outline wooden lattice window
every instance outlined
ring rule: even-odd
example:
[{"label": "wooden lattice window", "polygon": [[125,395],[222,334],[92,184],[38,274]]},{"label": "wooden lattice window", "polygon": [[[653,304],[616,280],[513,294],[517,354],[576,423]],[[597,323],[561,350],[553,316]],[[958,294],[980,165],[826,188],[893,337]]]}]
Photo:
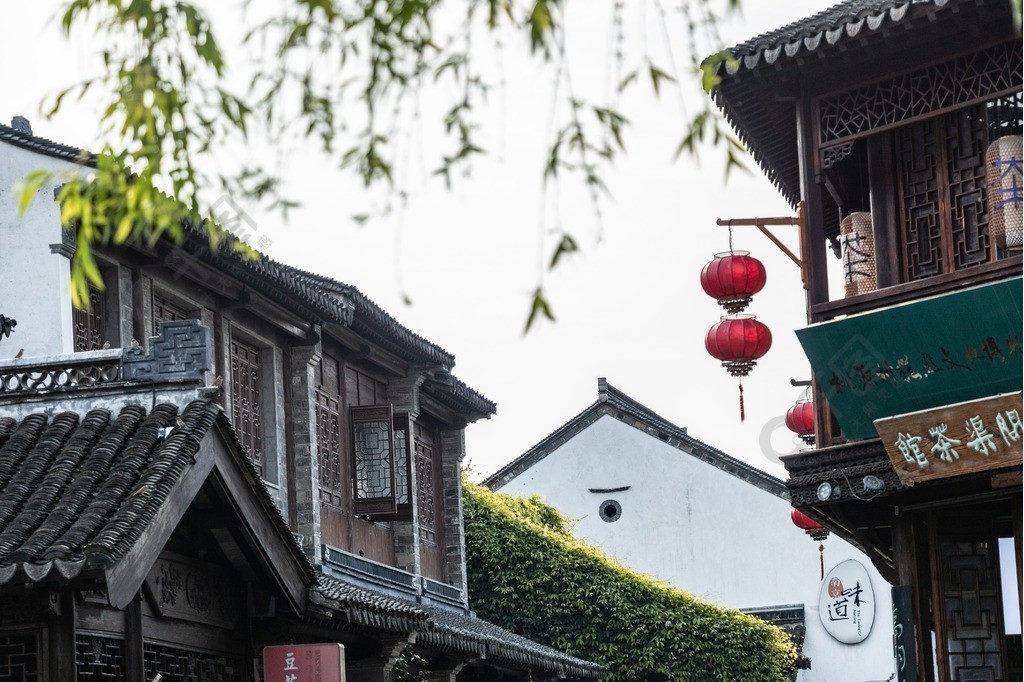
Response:
[{"label": "wooden lattice window", "polygon": [[353,510],[356,515],[394,515],[397,511],[397,489],[395,471],[395,450],[393,434],[393,416],[391,405],[376,405],[364,407],[352,406],[350,412],[353,436]]},{"label": "wooden lattice window", "polygon": [[75,352],[91,351],[101,349],[104,343],[106,311],[104,292],[90,284],[88,288],[89,298],[89,305],[88,309],[73,308],[74,348]]},{"label": "wooden lattice window", "polygon": [[988,144],[989,126],[985,107],[981,104],[900,128],[894,136],[900,191],[900,211],[903,281],[912,281],[985,263],[996,257],[989,237],[985,190],[985,154]]},{"label": "wooden lattice window", "polygon": [[159,334],[160,323],[167,321],[174,321],[192,319],[197,317],[196,312],[170,299],[158,292],[154,292],[152,298],[152,335],[155,336]]},{"label": "wooden lattice window", "polygon": [[319,461],[319,483],[322,501],[339,507],[343,505],[342,493],[343,487],[342,468],[340,398],[336,395],[332,395],[322,388],[316,390],[316,405],[317,449]]},{"label": "wooden lattice window", "polygon": [[0,680],[16,680],[20,682],[34,682],[40,679],[39,650],[36,634],[7,635],[0,632]]},{"label": "wooden lattice window", "polygon": [[439,516],[436,496],[437,490],[435,475],[435,444],[433,432],[417,422],[414,427],[414,444],[416,475],[417,501],[419,532],[421,539],[430,542],[436,542],[438,520]]},{"label": "wooden lattice window", "polygon": [[76,677],[79,682],[120,682],[126,680],[126,674],[124,656],[124,643],[122,639],[117,638],[78,634],[75,638],[75,659]]},{"label": "wooden lattice window", "polygon": [[235,431],[250,458],[262,477],[264,470],[264,461],[262,425],[263,427],[261,392],[262,377],[260,363],[260,354],[258,349],[233,338],[231,345],[232,412]]},{"label": "wooden lattice window", "polygon": [[243,667],[240,660],[232,657],[144,642],[144,653],[145,680],[179,680],[193,682],[240,682],[243,678]]}]

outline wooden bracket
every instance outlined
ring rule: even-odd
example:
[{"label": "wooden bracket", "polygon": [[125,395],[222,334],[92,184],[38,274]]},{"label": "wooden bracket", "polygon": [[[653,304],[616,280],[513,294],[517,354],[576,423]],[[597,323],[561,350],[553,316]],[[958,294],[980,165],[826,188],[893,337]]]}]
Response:
[{"label": "wooden bracket", "polygon": [[[777,217],[755,218],[725,219],[717,219],[716,223],[720,226],[734,227],[739,226],[754,226],[767,237],[800,268],[802,285],[805,291],[808,287],[807,274],[807,266],[803,256],[805,249],[804,241],[805,239],[803,202],[801,202],[796,217]],[[797,226],[799,233],[799,256],[795,254],[768,229],[769,226]]]}]

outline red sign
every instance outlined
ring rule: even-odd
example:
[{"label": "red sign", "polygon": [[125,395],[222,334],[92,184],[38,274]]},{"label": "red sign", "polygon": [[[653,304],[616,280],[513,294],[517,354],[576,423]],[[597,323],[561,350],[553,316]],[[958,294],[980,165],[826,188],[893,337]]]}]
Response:
[{"label": "red sign", "polygon": [[264,648],[264,682],[344,682],[344,647],[337,643],[271,646]]}]

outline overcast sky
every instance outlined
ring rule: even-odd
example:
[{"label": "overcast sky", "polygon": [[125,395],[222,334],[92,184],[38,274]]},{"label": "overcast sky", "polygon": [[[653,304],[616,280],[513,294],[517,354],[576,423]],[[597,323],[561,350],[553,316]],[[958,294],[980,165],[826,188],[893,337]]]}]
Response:
[{"label": "overcast sky", "polygon": [[[715,225],[715,218],[792,215],[792,211],[757,169],[725,181],[716,152],[708,151],[701,165],[686,157],[673,162],[683,116],[678,94],[639,94],[624,103],[628,152],[607,179],[614,200],[604,206],[603,230],[598,231],[587,196],[567,183],[560,190],[557,214],[549,203],[549,224],[563,224],[579,236],[583,252],[545,281],[558,322],[540,324],[527,337],[522,332],[530,295],[538,281],[542,170],[551,104],[550,74],[508,50],[488,56],[504,84],[492,93],[482,119],[486,156],[450,192],[430,176],[430,141],[424,142],[426,160],[410,163],[409,184],[415,192],[403,214],[359,227],[349,219],[368,203],[363,189],[309,146],[284,155],[273,149],[258,149],[264,163],[285,169],[290,192],[303,206],[286,222],[277,214],[251,210],[259,231],[270,239],[270,257],[353,284],[410,328],[456,355],[458,376],[498,404],[498,414],[467,429],[469,460],[477,478],[497,470],[594,402],[600,376],[690,434],[776,476],[786,476],[773,457],[796,447],[780,418],[801,393],[789,379],[809,379],[809,369],[792,331],[804,324],[804,295],[796,266],[753,228],[736,228],[735,248],[749,250],[766,264],[769,282],[748,309],[773,330],[774,346],[744,382],[747,420],[739,423],[737,383],[703,348],[704,333],[724,313],[699,287],[699,273],[705,262],[728,247],[727,232]],[[37,112],[44,95],[92,74],[100,45],[85,34],[68,45],[50,20],[60,3],[48,1],[5,6],[0,38],[3,62],[0,117],[28,116],[36,134],[61,142],[95,148],[96,110],[85,102],[46,122]],[[583,86],[606,76],[608,19],[592,8],[613,3],[569,2],[568,41],[574,78]],[[826,8],[821,2],[746,0],[744,17],[721,27],[729,46]],[[230,61],[234,25],[221,5],[212,16]],[[637,40],[658,41],[656,26],[628,34],[626,50],[640,51]],[[796,249],[794,228],[778,228],[780,236]],[[700,91],[686,83],[683,97],[693,105]],[[674,54],[682,69],[686,47],[677,43]],[[626,11],[639,11],[637,0],[630,0]]]}]

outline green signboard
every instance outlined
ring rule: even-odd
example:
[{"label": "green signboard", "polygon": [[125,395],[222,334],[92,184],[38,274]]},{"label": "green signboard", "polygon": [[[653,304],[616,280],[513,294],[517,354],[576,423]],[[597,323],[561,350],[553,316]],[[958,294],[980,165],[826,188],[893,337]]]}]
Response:
[{"label": "green signboard", "polygon": [[815,376],[848,440],[861,440],[877,436],[873,420],[1022,390],[1022,278],[1009,279],[815,325],[796,331]]}]

